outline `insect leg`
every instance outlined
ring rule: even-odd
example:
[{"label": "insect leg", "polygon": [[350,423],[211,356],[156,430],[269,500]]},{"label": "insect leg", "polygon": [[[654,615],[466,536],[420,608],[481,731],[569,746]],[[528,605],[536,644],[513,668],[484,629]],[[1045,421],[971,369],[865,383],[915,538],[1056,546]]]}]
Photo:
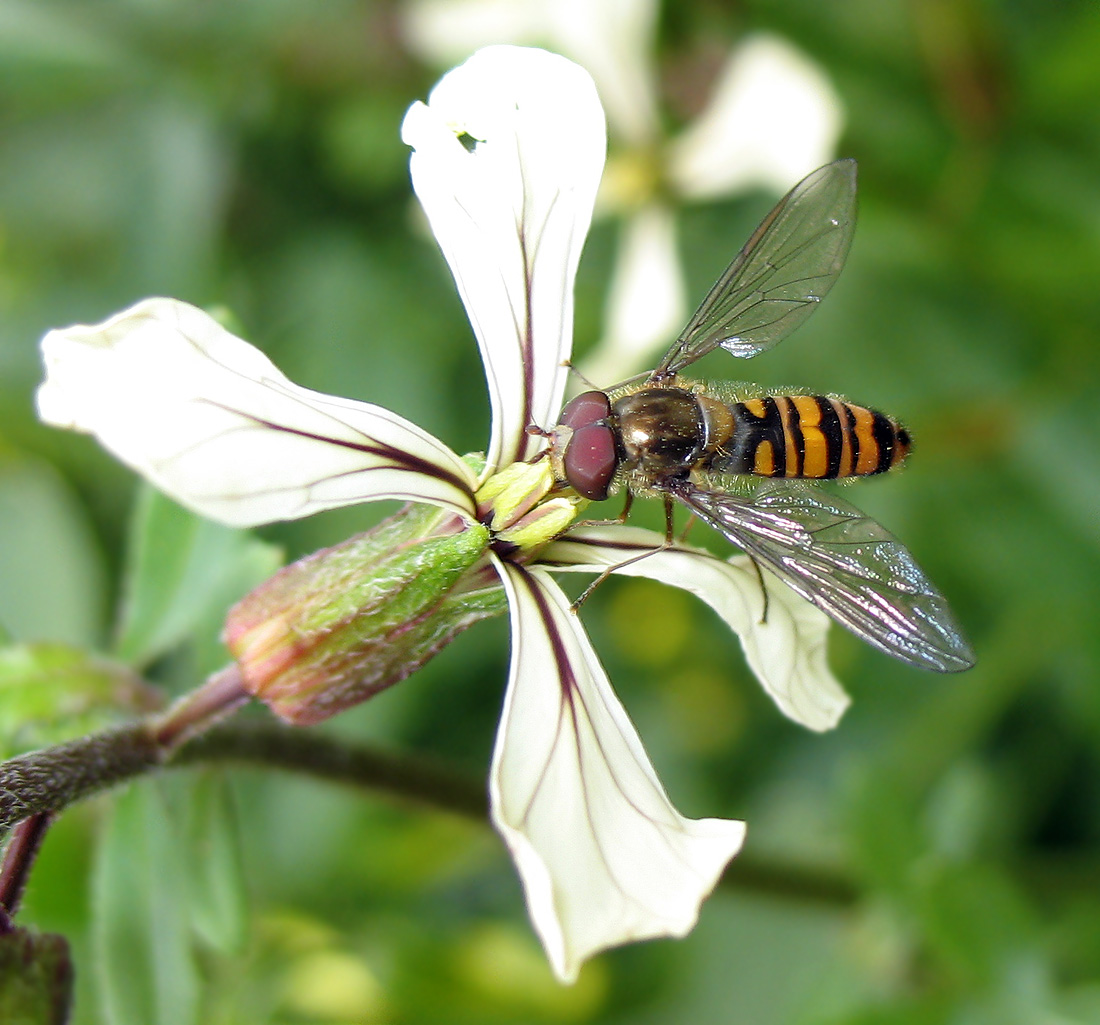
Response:
[{"label": "insect leg", "polygon": [[587,526],[608,526],[615,525],[619,526],[624,525],[626,521],[633,502],[633,493],[627,489],[625,503],[622,511],[617,518],[609,519],[603,519],[599,520],[589,519],[578,521],[574,526],[578,527]]},{"label": "insect leg", "polygon": [[[571,605],[571,611],[576,612],[592,593],[601,584],[613,573],[625,567],[671,547],[673,543],[673,529],[671,496],[665,494],[666,528],[666,537],[662,544],[604,569]],[[624,523],[633,501],[633,493],[628,489],[623,511],[619,519],[610,521],[583,521],[582,525],[607,525]]]},{"label": "insect leg", "polygon": [[608,567],[602,571],[598,577],[592,582],[570,606],[571,611],[576,612],[598,586],[604,582],[609,576],[625,567],[633,564],[669,548],[672,543],[667,541],[654,548]]},{"label": "insect leg", "polygon": [[679,541],[682,543],[686,543],[687,537],[696,520],[695,514],[691,513],[688,517],[684,529],[680,532]]},{"label": "insect leg", "polygon": [[763,607],[759,622],[760,626],[766,624],[769,602],[769,597],[763,576],[762,569],[758,561],[750,553],[746,555],[755,570],[762,593]]}]

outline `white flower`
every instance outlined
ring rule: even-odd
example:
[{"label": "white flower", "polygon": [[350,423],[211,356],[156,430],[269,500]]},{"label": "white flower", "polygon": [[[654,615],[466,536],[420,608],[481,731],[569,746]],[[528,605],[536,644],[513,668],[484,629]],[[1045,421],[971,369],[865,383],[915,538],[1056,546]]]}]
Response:
[{"label": "white flower", "polygon": [[476,48],[492,43],[544,43],[575,59],[592,73],[609,117],[615,150],[601,193],[601,208],[625,216],[613,274],[603,339],[580,367],[587,378],[603,385],[645,369],[656,348],[669,342],[686,320],[685,293],[678,250],[674,202],[712,200],[761,186],[781,195],[806,174],[832,159],[842,125],[842,106],[826,75],[810,58],[780,36],[761,32],[748,35],[732,48],[717,78],[708,104],[678,136],[666,140],[661,118],[657,71],[653,60],[657,0],[415,0],[405,8],[405,30],[411,46],[431,60],[449,63]]},{"label": "white flower", "polygon": [[[525,464],[545,442],[525,428],[554,425],[566,384],[562,364],[570,350],[573,280],[604,163],[604,121],[592,79],[574,63],[540,50],[492,46],[444,77],[426,104],[414,103],[404,122],[414,184],[460,290],[484,356],[493,409],[488,462],[480,477],[444,444],[380,406],[322,395],[291,384],[263,355],[193,307],[171,299],[149,299],[99,325],[51,331],[42,342],[48,374],[37,399],[43,420],[93,434],[117,456],[182,503],[223,523],[254,525],[352,503],[396,497],[443,507],[470,524],[487,519],[497,542],[486,547],[481,566],[494,568],[509,598],[513,638],[511,668],[491,772],[492,817],[523,877],[530,914],[558,977],[572,981],[584,959],[605,948],[640,938],[684,935],[745,833],[741,821],[684,818],[672,807],[582,628],[550,571],[596,572],[661,543],[651,532],[625,527],[567,527],[577,510],[575,498],[549,496],[535,506],[512,499],[533,481],[547,491],[546,460]],[[689,589],[704,599],[740,635],[750,664],[785,714],[813,729],[830,728],[848,701],[824,663],[825,617],[768,577],[767,621],[758,579],[743,559],[727,562],[684,544],[621,568]]]}]

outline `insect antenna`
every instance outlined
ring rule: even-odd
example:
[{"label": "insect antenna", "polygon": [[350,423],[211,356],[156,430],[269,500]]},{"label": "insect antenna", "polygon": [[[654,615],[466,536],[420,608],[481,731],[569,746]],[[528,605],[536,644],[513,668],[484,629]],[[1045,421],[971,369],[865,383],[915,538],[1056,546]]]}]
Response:
[{"label": "insect antenna", "polygon": [[574,364],[571,360],[567,359],[562,361],[560,365],[567,369],[585,385],[590,389],[596,391],[601,391],[603,390],[588,379]]}]

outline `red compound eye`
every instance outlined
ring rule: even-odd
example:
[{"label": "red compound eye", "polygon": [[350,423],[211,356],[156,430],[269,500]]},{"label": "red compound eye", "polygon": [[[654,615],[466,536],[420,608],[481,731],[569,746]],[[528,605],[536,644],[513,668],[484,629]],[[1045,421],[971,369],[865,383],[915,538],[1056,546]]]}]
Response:
[{"label": "red compound eye", "polygon": [[590,390],[568,402],[562,413],[560,424],[573,428],[573,433],[563,454],[563,468],[568,483],[584,498],[595,501],[605,500],[618,463],[614,433],[604,421],[611,413],[610,401],[605,393]]},{"label": "red compound eye", "polygon": [[605,393],[597,391],[588,391],[578,395],[565,406],[559,419],[559,424],[576,429],[594,423],[607,417],[611,411],[610,401]]}]

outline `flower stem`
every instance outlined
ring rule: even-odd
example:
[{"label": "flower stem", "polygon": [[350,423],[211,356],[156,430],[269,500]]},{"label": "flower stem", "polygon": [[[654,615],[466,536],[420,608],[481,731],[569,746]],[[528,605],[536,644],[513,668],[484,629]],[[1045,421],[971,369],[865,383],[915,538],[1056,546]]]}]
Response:
[{"label": "flower stem", "polygon": [[156,743],[168,751],[209,728],[216,722],[226,717],[251,698],[244,688],[239,668],[235,662],[211,675],[204,684],[182,697],[151,723],[152,736]]},{"label": "flower stem", "polygon": [[0,871],[0,910],[4,914],[0,921],[0,933],[14,930],[10,920],[18,911],[31,868],[53,818],[52,813],[44,812],[32,815],[16,825],[4,853]]},{"label": "flower stem", "polygon": [[83,798],[162,766],[176,747],[217,722],[249,699],[235,664],[211,676],[204,684],[179,700],[164,713],[130,725],[13,758],[0,766],[0,834],[26,819],[27,837],[36,836],[35,844],[24,856],[21,843],[17,844],[23,826],[12,840],[0,869],[0,905],[10,913],[14,907],[5,899],[10,892],[17,900],[22,887],[17,866],[33,856],[48,825],[50,815]]},{"label": "flower stem", "polygon": [[488,819],[488,800],[484,782],[457,772],[451,766],[426,757],[352,745],[323,733],[268,723],[234,723],[215,727],[200,737],[190,740],[175,751],[167,763],[169,767],[215,762],[261,765],[270,768],[302,773],[333,782],[387,792],[432,807],[482,820]]},{"label": "flower stem", "polygon": [[[232,674],[218,675],[159,717],[16,757],[0,765],[0,834],[16,827],[0,868],[0,934],[16,907],[36,850],[54,813],[75,802],[117,784],[160,769],[223,763],[249,765],[295,772],[346,785],[378,791],[485,822],[489,817],[484,782],[431,759],[355,745],[316,731],[263,722],[211,723],[241,702]],[[721,879],[721,889],[765,894],[835,907],[848,907],[858,898],[854,883],[842,874],[754,859],[750,853],[737,859]]]},{"label": "flower stem", "polygon": [[137,723],[15,757],[0,765],[0,833],[29,817],[58,811],[73,803],[116,784],[148,772],[162,764],[164,753],[146,722]]}]

